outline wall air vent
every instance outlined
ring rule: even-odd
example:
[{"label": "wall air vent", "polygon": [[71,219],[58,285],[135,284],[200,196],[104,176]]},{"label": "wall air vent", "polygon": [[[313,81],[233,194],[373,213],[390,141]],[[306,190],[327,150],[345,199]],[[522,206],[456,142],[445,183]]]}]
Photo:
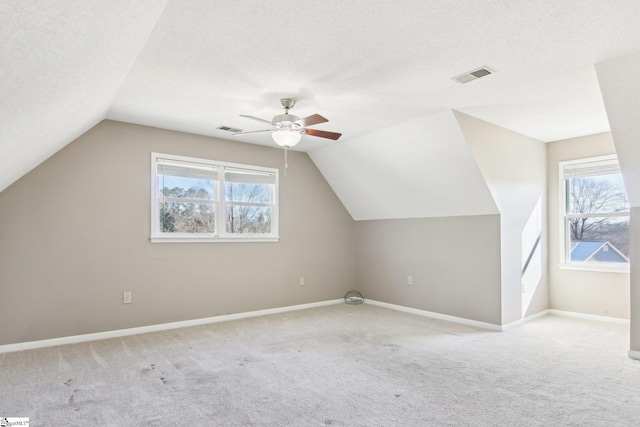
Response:
[{"label": "wall air vent", "polygon": [[495,73],[495,70],[485,66],[459,75],[451,78],[453,80],[462,84],[467,83],[471,81],[476,80],[482,77]]},{"label": "wall air vent", "polygon": [[234,128],[222,125],[223,126],[219,126],[217,129],[225,131],[232,133],[237,133],[242,132],[242,129]]}]

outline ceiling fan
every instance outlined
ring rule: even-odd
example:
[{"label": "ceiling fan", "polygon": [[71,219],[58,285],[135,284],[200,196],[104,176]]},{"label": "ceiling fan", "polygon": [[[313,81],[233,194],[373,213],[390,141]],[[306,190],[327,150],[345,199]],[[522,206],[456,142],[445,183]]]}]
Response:
[{"label": "ceiling fan", "polygon": [[285,110],[285,114],[277,115],[270,121],[247,115],[240,116],[272,125],[270,129],[234,133],[233,135],[242,135],[254,133],[270,132],[275,142],[286,149],[293,147],[301,140],[302,135],[307,135],[336,140],[342,135],[338,133],[307,128],[317,124],[328,122],[328,120],[319,114],[315,114],[301,119],[297,116],[289,114],[289,110],[295,105],[296,100],[288,98],[284,98],[279,101],[281,105]]}]

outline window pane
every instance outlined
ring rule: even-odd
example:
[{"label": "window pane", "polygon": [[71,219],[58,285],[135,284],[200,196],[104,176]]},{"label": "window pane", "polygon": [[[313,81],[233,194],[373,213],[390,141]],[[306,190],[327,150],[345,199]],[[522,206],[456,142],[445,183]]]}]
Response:
[{"label": "window pane", "polygon": [[162,197],[215,200],[216,173],[212,170],[205,170],[171,165],[169,166],[160,164],[158,167],[157,180],[158,196]]},{"label": "window pane", "polygon": [[260,171],[253,169],[243,169],[231,167],[225,167],[225,182],[242,183],[267,184],[275,184],[275,179],[276,177],[275,173],[266,171]]},{"label": "window pane", "polygon": [[151,198],[153,210],[151,237],[153,242],[180,240],[224,241],[228,238],[233,239],[264,241],[277,241],[278,169],[221,162],[211,160],[157,153],[152,153],[152,170],[156,173],[153,182],[154,190]]},{"label": "window pane", "polygon": [[629,210],[621,174],[611,174],[587,177],[574,178],[567,180],[568,184],[567,192],[568,194],[568,212],[571,214],[583,214],[625,212]]},{"label": "window pane", "polygon": [[225,188],[225,200],[232,202],[261,203],[266,204],[270,203],[271,192],[270,185],[266,184],[229,183],[226,183]]},{"label": "window pane", "polygon": [[160,231],[163,233],[215,233],[215,204],[200,204],[184,202],[180,203],[168,202],[159,202],[159,217]]},{"label": "window pane", "polygon": [[575,262],[605,262],[628,263],[629,249],[629,217],[601,217],[579,218],[568,218],[570,236],[570,261]]},{"label": "window pane", "polygon": [[629,207],[622,178],[617,160],[612,156],[601,157],[567,162],[561,165],[561,170],[564,177],[566,199],[565,214],[566,233],[565,240],[566,244],[565,262],[576,264],[628,264],[629,248]]},{"label": "window pane", "polygon": [[249,206],[227,205],[227,220],[226,229],[227,233],[267,234],[271,232],[271,207]]}]

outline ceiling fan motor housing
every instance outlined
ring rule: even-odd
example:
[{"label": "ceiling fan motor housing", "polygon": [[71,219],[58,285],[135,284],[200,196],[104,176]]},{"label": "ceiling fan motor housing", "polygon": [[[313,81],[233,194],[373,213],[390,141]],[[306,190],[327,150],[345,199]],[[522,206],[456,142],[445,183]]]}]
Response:
[{"label": "ceiling fan motor housing", "polygon": [[288,114],[282,114],[274,117],[272,121],[273,125],[280,125],[278,124],[286,125],[287,123],[291,125],[291,128],[296,128],[300,127],[300,125],[294,122],[298,121],[299,117],[294,115]]}]

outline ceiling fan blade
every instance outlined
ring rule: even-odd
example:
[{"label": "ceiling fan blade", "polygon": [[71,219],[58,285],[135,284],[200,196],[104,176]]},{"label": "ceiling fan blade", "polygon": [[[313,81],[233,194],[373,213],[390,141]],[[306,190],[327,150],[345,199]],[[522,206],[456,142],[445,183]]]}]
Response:
[{"label": "ceiling fan blade", "polygon": [[272,129],[264,129],[266,130],[249,131],[233,133],[232,136],[242,135],[247,134],[257,133],[268,132],[272,132]]},{"label": "ceiling fan blade", "polygon": [[325,138],[335,140],[339,139],[342,134],[338,133],[320,130],[312,129],[305,129],[304,128],[305,134],[313,136]]},{"label": "ceiling fan blade", "polygon": [[245,115],[240,115],[240,117],[242,117],[258,121],[265,123],[272,124],[272,122],[270,121],[259,118],[253,116]]},{"label": "ceiling fan blade", "polygon": [[300,119],[294,122],[294,123],[298,124],[302,127],[311,126],[316,124],[328,122],[328,119],[327,119],[322,116],[318,114],[314,114],[305,118]]}]

